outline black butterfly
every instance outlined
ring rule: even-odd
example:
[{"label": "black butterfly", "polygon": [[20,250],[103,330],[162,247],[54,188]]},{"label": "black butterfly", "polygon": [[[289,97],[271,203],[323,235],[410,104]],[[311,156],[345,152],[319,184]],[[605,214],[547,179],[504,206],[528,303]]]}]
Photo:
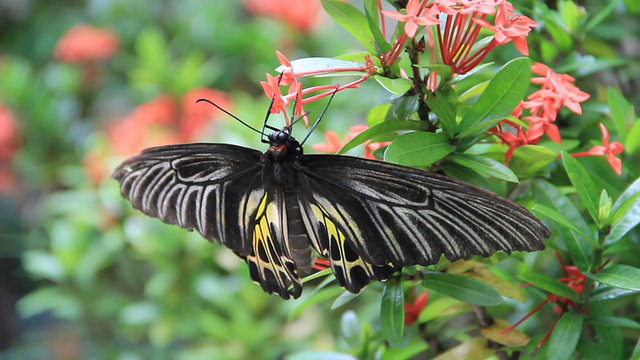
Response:
[{"label": "black butterfly", "polygon": [[252,279],[268,293],[278,293],[283,299],[298,298],[303,290],[299,273],[310,274],[317,253],[329,260],[331,268],[340,285],[355,294],[372,280],[384,281],[400,268],[411,265],[430,265],[438,262],[443,253],[450,261],[475,255],[488,256],[497,251],[530,251],[544,249],[543,240],[550,236],[549,229],[523,207],[503,197],[452,178],[412,168],[357,157],[330,155],[304,155],[301,144],[291,136],[291,125],[268,135],[269,149],[264,153],[253,149],[227,144],[193,143],[150,148],[122,163],[112,174],[120,183],[122,194],[138,209],[148,215],[190,230],[194,229],[211,241],[216,239],[248,263]]}]

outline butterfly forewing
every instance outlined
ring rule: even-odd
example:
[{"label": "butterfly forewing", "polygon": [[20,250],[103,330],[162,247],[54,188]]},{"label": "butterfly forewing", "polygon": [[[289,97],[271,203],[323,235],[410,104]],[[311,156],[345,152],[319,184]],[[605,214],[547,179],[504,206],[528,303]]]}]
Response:
[{"label": "butterfly forewing", "polygon": [[123,196],[131,201],[132,205],[146,214],[158,218],[167,223],[177,225],[190,230],[195,229],[206,238],[212,241],[216,239],[240,255],[245,256],[251,252],[252,235],[248,226],[250,218],[249,214],[257,212],[258,203],[249,201],[251,192],[255,190],[264,190],[261,175],[261,153],[255,150],[231,145],[209,144],[187,144],[152,148],[124,162],[114,172],[113,177],[120,182]]}]

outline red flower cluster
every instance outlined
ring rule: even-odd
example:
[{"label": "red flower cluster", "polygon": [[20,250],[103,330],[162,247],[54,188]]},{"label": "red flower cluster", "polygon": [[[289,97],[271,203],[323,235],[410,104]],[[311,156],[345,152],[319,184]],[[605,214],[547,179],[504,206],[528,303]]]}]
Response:
[{"label": "red flower cluster", "polygon": [[[330,153],[336,153],[349,141],[368,128],[366,125],[355,125],[350,128],[347,135],[343,141],[337,134],[331,131],[326,131],[325,133],[326,143],[313,144],[312,149],[316,151]],[[378,142],[374,143],[370,142],[364,142],[364,158],[373,159],[377,159],[373,154],[373,152],[381,147],[388,145],[391,142]]]},{"label": "red flower cluster", "polygon": [[[526,315],[523,318],[501,332],[503,334],[504,334],[514,329],[531,316],[542,308],[545,304],[550,302],[556,304],[553,311],[554,313],[559,314],[558,316],[547,333],[536,347],[534,352],[541,348],[550,336],[559,320],[569,308],[579,308],[578,304],[571,300],[552,293],[547,296],[548,297],[536,306]],[[586,277],[576,266],[566,266],[563,262],[557,251],[556,255],[565,277],[558,278],[558,280],[565,283],[571,288],[576,291],[577,295],[582,295],[585,285]],[[582,308],[579,310],[586,313],[586,308]],[[599,270],[607,264],[605,263],[597,270]],[[531,284],[525,284],[522,286],[531,286]]]},{"label": "red flower cluster", "polygon": [[11,163],[14,155],[20,144],[16,119],[12,111],[7,107],[0,103],[0,193],[10,192],[14,187],[16,183],[15,177],[12,171],[12,167]]},{"label": "red flower cluster", "polygon": [[[508,148],[505,157],[506,162],[510,160],[515,150],[520,146],[537,144],[545,134],[552,140],[558,143],[562,141],[559,129],[554,123],[561,108],[564,107],[577,114],[582,114],[582,109],[580,103],[586,101],[590,95],[582,91],[572,83],[576,80],[569,75],[556,73],[546,65],[536,62],[531,68],[533,73],[541,76],[530,79],[532,83],[540,85],[540,89],[529,95],[526,101],[522,101],[511,114],[529,124],[526,130],[521,126],[509,120],[504,120],[497,126],[489,131],[497,135]],[[599,156],[606,155],[609,162],[618,174],[622,172],[621,160],[614,156],[623,152],[623,145],[618,142],[609,143],[609,134],[604,125],[599,124],[603,135],[603,146],[594,146],[590,151],[571,154],[575,156]]]},{"label": "red flower cluster", "polygon": [[[502,45],[513,41],[517,49],[524,55],[528,55],[528,48],[526,38],[533,27],[537,26],[536,22],[525,16],[516,14],[513,5],[505,0],[436,0],[430,3],[426,0],[410,0],[406,7],[406,14],[395,11],[380,10],[382,14],[405,23],[404,34],[398,39],[390,52],[383,56],[383,65],[388,65],[394,62],[401,51],[406,39],[415,37],[419,26],[437,26],[437,35],[442,63],[451,66],[453,72],[457,74],[464,74],[478,65],[495,46]],[[493,39],[480,47],[478,39],[480,31],[483,27],[494,33]],[[433,50],[432,32],[428,31],[430,46]],[[489,15],[495,15],[493,24],[486,19]]]},{"label": "red flower cluster", "polygon": [[56,46],[54,54],[56,59],[63,62],[74,63],[81,63],[99,60],[103,60],[111,58],[116,51],[119,45],[119,39],[116,33],[109,29],[102,29],[83,24],[79,24],[72,28],[60,38]]},{"label": "red flower cluster", "polygon": [[311,0],[299,1],[294,4],[287,0],[245,0],[243,3],[247,10],[256,15],[262,15],[274,18],[274,19],[281,20],[295,28],[297,30],[303,32],[309,32],[316,23],[320,12],[320,0]]}]

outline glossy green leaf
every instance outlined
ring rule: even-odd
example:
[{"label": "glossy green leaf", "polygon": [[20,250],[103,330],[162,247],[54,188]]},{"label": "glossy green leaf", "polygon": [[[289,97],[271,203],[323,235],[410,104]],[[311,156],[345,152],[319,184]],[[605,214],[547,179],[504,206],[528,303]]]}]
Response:
[{"label": "glossy green leaf", "polygon": [[602,221],[606,221],[609,217],[611,214],[612,200],[608,193],[604,188],[601,193],[598,208],[598,218],[602,220]]},{"label": "glossy green leaf", "polygon": [[563,152],[562,155],[562,160],[566,171],[573,186],[580,197],[582,202],[594,221],[599,224],[600,220],[598,216],[598,206],[599,200],[598,191],[594,183],[586,170],[575,158],[568,154]]},{"label": "glossy green leaf", "polygon": [[397,95],[401,95],[407,92],[412,86],[412,81],[408,79],[404,78],[391,79],[386,77],[379,76],[375,76],[374,79],[384,88],[391,93]]},{"label": "glossy green leaf", "polygon": [[571,222],[582,231],[578,233],[566,227],[551,223],[552,231],[564,244],[569,252],[574,263],[580,270],[585,271],[589,268],[593,254],[593,248],[592,243],[596,240],[590,237],[588,238],[580,234],[590,234],[591,232],[587,224],[575,207],[573,203],[552,184],[541,180],[537,180],[533,182],[533,190],[535,199],[537,203],[548,207],[565,216]]},{"label": "glossy green leaf", "polygon": [[500,294],[492,287],[479,280],[460,275],[448,274],[431,273],[424,275],[423,285],[430,289],[464,302],[481,306],[494,306],[503,303],[504,301]]},{"label": "glossy green leaf", "polygon": [[386,149],[384,159],[387,161],[414,167],[421,167],[428,166],[452,153],[455,149],[448,141],[438,134],[427,132],[410,132],[402,135],[395,139]]},{"label": "glossy green leaf", "polygon": [[640,294],[640,291],[634,290],[627,290],[609,286],[604,284],[600,284],[595,290],[590,293],[589,302],[597,302],[613,300],[618,298]]},{"label": "glossy green leaf", "polygon": [[623,236],[640,223],[640,179],[638,179],[627,188],[615,202],[612,208],[613,213],[610,218],[612,222],[610,232],[607,237],[607,242],[615,242],[622,238]]},{"label": "glossy green leaf", "polygon": [[301,351],[303,352],[294,353],[287,356],[286,357],[287,360],[358,360],[355,356],[349,354],[333,352],[309,351]]},{"label": "glossy green leaf", "polygon": [[590,317],[588,323],[596,325],[614,326],[619,327],[624,327],[636,329],[640,329],[640,322],[635,321],[631,319],[611,316],[613,317]]},{"label": "glossy green leaf", "polygon": [[579,302],[579,296],[577,292],[566,284],[550,276],[533,272],[524,272],[519,274],[516,276],[525,282],[551,293],[574,301]]},{"label": "glossy green leaf", "polygon": [[424,341],[416,341],[414,340],[405,346],[401,347],[387,347],[384,352],[380,360],[401,360],[420,359],[420,354],[431,347]]},{"label": "glossy green leaf", "polygon": [[387,114],[386,120],[398,120],[405,121],[410,119],[417,111],[419,107],[419,95],[412,95],[410,96],[401,96],[391,101],[391,105]]},{"label": "glossy green leaf", "polygon": [[514,151],[513,156],[510,161],[509,166],[515,174],[522,176],[529,176],[534,175],[553,162],[557,159],[557,155],[554,151],[542,146],[534,145],[525,145],[519,147]]},{"label": "glossy green leaf", "polygon": [[397,343],[402,340],[404,329],[404,292],[401,281],[395,280],[391,280],[385,284],[382,296],[380,318],[382,331],[384,338],[392,343]]},{"label": "glossy green leaf", "polygon": [[545,217],[550,219],[574,231],[587,239],[593,238],[591,236],[585,233],[577,226],[562,214],[556,210],[550,207],[543,205],[537,204],[532,207],[531,212],[538,217]]},{"label": "glossy green leaf", "polygon": [[583,314],[572,312],[565,312],[556,325],[549,339],[547,350],[547,359],[552,360],[563,360],[570,359],[577,345],[582,333],[582,328],[584,319]]},{"label": "glossy green leaf", "polygon": [[612,87],[608,89],[607,96],[610,113],[619,137],[624,139],[627,135],[631,126],[636,118],[635,113],[632,106],[619,90]]},{"label": "glossy green leaf", "polygon": [[370,30],[368,21],[365,15],[355,7],[349,3],[337,0],[320,0],[325,11],[338,23],[343,27],[359,42],[371,53],[376,54],[376,48],[374,36]]},{"label": "glossy green leaf", "polygon": [[397,132],[411,130],[422,130],[426,124],[418,121],[387,120],[369,128],[356,136],[344,145],[338,154],[343,154],[368,140],[385,136],[397,136]]},{"label": "glossy green leaf", "polygon": [[486,177],[492,177],[511,182],[517,183],[519,178],[506,166],[500,162],[484,156],[467,154],[455,153],[450,156],[449,159],[454,162],[469,168]]},{"label": "glossy green leaf", "polygon": [[489,83],[486,90],[481,95],[473,106],[462,119],[459,125],[460,137],[471,136],[477,136],[490,128],[505,117],[508,116],[524,97],[529,86],[529,82],[531,77],[530,63],[528,58],[519,58],[510,61],[500,69]]},{"label": "glossy green leaf", "polygon": [[629,154],[635,154],[640,147],[640,119],[637,119],[631,128],[626,139],[625,144],[625,152]]},{"label": "glossy green leaf", "polygon": [[592,324],[599,345],[598,354],[602,353],[610,355],[609,359],[619,359],[623,358],[623,337],[622,330],[619,326],[613,324],[619,321],[620,326],[624,323],[623,319],[617,318],[612,310],[611,304],[600,302],[592,302],[590,298],[587,309],[589,315],[586,320],[590,322],[595,320]]},{"label": "glossy green leaf", "polygon": [[455,90],[450,87],[445,87],[438,90],[432,95],[427,97],[426,102],[428,105],[438,117],[443,130],[445,131],[450,139],[454,138],[457,133],[458,124],[456,119],[457,107],[457,99]]},{"label": "glossy green leaf", "polygon": [[339,297],[335,299],[331,306],[331,310],[334,310],[350,302],[359,296],[359,294],[355,294],[348,291],[344,291]]},{"label": "glossy green leaf", "polygon": [[594,274],[584,273],[589,277],[602,283],[617,288],[629,290],[640,290],[640,269],[625,265],[614,265],[604,269]]},{"label": "glossy green leaf", "polygon": [[369,29],[373,35],[377,49],[376,54],[384,53],[391,50],[391,45],[387,41],[383,35],[380,28],[379,23],[379,18],[378,16],[379,12],[378,7],[377,0],[365,0],[364,3],[365,14],[368,21]]}]

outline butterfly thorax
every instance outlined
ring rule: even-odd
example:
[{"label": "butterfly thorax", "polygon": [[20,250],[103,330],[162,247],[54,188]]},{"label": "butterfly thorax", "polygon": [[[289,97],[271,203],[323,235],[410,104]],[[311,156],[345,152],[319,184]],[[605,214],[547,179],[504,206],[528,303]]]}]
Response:
[{"label": "butterfly thorax", "polygon": [[280,186],[286,191],[295,189],[297,182],[297,172],[295,168],[295,164],[302,154],[301,147],[297,140],[288,133],[283,130],[269,134],[269,148],[265,154],[265,159],[266,165],[265,170],[270,173],[270,178],[276,185]]}]

